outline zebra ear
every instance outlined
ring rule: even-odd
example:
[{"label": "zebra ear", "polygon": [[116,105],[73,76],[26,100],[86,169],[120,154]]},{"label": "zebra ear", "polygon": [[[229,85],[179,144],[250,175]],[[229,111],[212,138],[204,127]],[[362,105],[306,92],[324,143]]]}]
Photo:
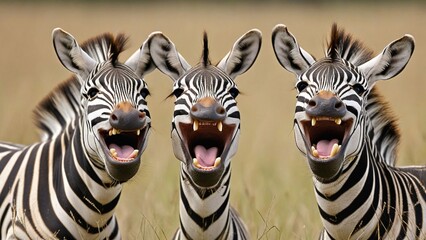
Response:
[{"label": "zebra ear", "polygon": [[288,31],[286,26],[282,24],[279,24],[274,27],[272,34],[272,43],[274,52],[280,64],[287,70],[299,76],[311,66],[315,62],[315,58],[303,49],[299,47],[296,38]]},{"label": "zebra ear", "polygon": [[135,71],[136,74],[141,78],[148,73],[155,69],[155,65],[154,64],[150,53],[148,41],[150,40],[152,33],[148,38],[136,52],[127,60],[126,60],[125,64]]},{"label": "zebra ear", "polygon": [[413,36],[407,34],[403,37],[390,43],[380,54],[369,61],[359,66],[358,68],[365,76],[368,80],[371,86],[378,80],[386,80],[392,78],[400,73],[405,67],[409,61],[413,53],[415,44]]},{"label": "zebra ear", "polygon": [[183,57],[178,53],[174,44],[164,35],[160,32],[155,32],[150,35],[148,41],[148,45],[151,56],[154,63],[157,68],[162,72],[170,77],[174,81],[178,80],[185,72],[191,68],[191,67]]},{"label": "zebra ear", "polygon": [[217,67],[223,70],[233,79],[234,79],[239,75],[245,72],[252,66],[256,59],[261,48],[262,36],[261,32],[257,29],[253,29],[246,33],[237,40],[234,44],[231,50],[217,65]]},{"label": "zebra ear", "polygon": [[96,66],[97,62],[93,59],[85,52],[81,49],[73,36],[59,28],[55,28],[52,33],[54,49],[58,57],[61,62],[67,69],[85,79],[93,68]]}]

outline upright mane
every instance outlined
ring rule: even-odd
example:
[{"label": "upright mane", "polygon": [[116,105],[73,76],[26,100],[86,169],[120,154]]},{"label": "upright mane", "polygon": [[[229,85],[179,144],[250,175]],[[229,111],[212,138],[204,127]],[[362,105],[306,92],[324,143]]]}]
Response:
[{"label": "upright mane", "polygon": [[340,58],[344,59],[349,62],[356,66],[360,65],[373,58],[373,51],[365,47],[361,41],[353,39],[352,35],[345,32],[343,28],[338,28],[336,22],[332,26],[331,37],[327,47],[327,51],[326,55],[332,59],[332,60],[336,60]]},{"label": "upright mane", "polygon": [[77,118],[80,116],[80,91],[81,85],[76,76],[73,75],[65,81],[61,83],[56,87],[38,104],[33,112],[36,126],[38,127],[40,136],[42,141],[49,139],[61,133],[64,129],[67,126]]},{"label": "upright mane", "polygon": [[[38,104],[33,112],[36,126],[38,127],[42,140],[46,140],[61,133],[63,129],[80,116],[80,112],[81,84],[75,75],[73,75],[55,88]],[[91,57],[99,63],[110,61],[114,66],[118,61],[119,54],[125,50],[128,39],[124,34],[119,34],[115,37],[110,33],[105,33],[87,40],[80,47]]]},{"label": "upright mane", "polygon": [[397,122],[395,117],[391,111],[389,104],[379,92],[376,85],[370,92],[367,98],[367,102],[365,106],[368,118],[367,127],[368,133],[373,145],[376,146],[377,151],[383,158],[388,165],[394,166],[396,161],[399,143],[400,141],[400,134]]},{"label": "upright mane", "polygon": [[202,65],[205,67],[211,64],[211,62],[209,58],[209,54],[208,41],[207,33],[205,31],[203,34],[203,50],[202,61]]},{"label": "upright mane", "polygon": [[128,37],[121,33],[114,37],[114,35],[110,33],[105,33],[96,37],[89,39],[82,44],[81,48],[99,63],[103,62],[110,61],[114,64],[118,61],[119,54],[125,50],[128,39]]}]

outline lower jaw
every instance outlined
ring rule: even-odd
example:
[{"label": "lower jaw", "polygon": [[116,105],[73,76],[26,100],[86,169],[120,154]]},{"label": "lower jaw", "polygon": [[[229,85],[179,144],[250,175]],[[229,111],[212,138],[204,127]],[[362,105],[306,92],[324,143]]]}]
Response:
[{"label": "lower jaw", "polygon": [[187,165],[188,174],[190,175],[191,179],[197,186],[205,188],[212,188],[218,185],[223,175],[224,171],[224,164],[221,164],[215,168],[210,170],[205,170],[199,169],[193,165],[192,166],[192,162],[190,165]]},{"label": "lower jaw", "polygon": [[125,182],[129,180],[135,176],[139,169],[140,163],[141,163],[140,156],[137,157],[131,161],[122,162],[111,159],[106,160],[106,167],[110,176],[115,180],[119,182]]},{"label": "lower jaw", "polygon": [[343,152],[341,152],[334,157],[329,159],[319,159],[314,157],[310,154],[307,154],[307,158],[310,168],[316,179],[323,182],[327,182],[330,181],[335,178],[339,174],[344,158],[343,154],[341,154]]}]

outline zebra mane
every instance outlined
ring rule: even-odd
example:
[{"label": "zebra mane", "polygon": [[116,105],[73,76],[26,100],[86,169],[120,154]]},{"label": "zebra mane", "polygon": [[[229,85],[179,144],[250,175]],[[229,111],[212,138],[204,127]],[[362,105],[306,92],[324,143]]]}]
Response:
[{"label": "zebra mane", "polygon": [[344,59],[349,62],[357,66],[361,65],[369,60],[373,58],[373,51],[365,47],[361,41],[353,39],[352,35],[345,32],[343,28],[338,28],[336,23],[332,24],[331,38],[329,43],[328,43],[326,56],[330,57],[333,60]]},{"label": "zebra mane", "polygon": [[207,34],[204,30],[203,37],[203,47],[202,64],[205,68],[206,67],[211,64],[211,62],[209,58],[209,55],[208,40]]},{"label": "zebra mane", "polygon": [[121,33],[114,37],[114,35],[110,33],[105,33],[96,37],[89,39],[82,44],[81,48],[99,63],[109,61],[114,65],[117,63],[119,54],[125,50],[128,39],[128,37]]},{"label": "zebra mane", "polygon": [[63,132],[64,128],[80,116],[80,92],[81,86],[79,81],[75,75],[72,76],[60,84],[38,104],[33,113],[34,115],[35,123],[40,132],[40,136],[42,141],[49,139]]},{"label": "zebra mane", "polygon": [[396,119],[391,110],[388,102],[384,100],[384,98],[378,91],[376,86],[372,88],[372,89],[367,97],[367,102],[365,108],[367,112],[368,119],[367,120],[367,130],[373,146],[375,146],[377,151],[383,158],[388,165],[393,166],[395,165],[400,138],[400,134]]}]

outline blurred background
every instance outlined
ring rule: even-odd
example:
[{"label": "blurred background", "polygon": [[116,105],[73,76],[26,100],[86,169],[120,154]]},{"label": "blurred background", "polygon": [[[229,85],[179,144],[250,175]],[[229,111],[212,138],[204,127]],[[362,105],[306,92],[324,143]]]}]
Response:
[{"label": "blurred background", "polygon": [[[140,46],[152,31],[161,31],[171,39],[188,62],[194,65],[200,60],[203,30],[208,32],[212,62],[218,62],[229,51],[236,39],[252,28],[257,28],[263,32],[263,45],[257,61],[249,71],[235,79],[242,94],[237,98],[243,122],[238,154],[232,160],[233,167],[231,203],[238,211],[248,226],[253,239],[316,239],[321,228],[321,224],[313,192],[312,177],[304,158],[295,147],[292,126],[296,92],[294,88],[294,76],[283,69],[276,60],[271,45],[271,30],[277,23],[284,23],[296,37],[302,47],[318,58],[322,57],[333,21],[378,53],[390,42],[408,33],[416,38],[416,47],[413,57],[404,71],[394,79],[378,83],[380,90],[389,102],[399,120],[402,139],[400,146],[398,165],[425,164],[426,146],[426,107],[423,98],[426,86],[426,41],[426,5],[420,1],[255,1],[247,2],[234,0],[211,3],[196,1],[143,2],[131,1],[90,2],[36,1],[12,1],[0,2],[0,140],[24,144],[30,144],[39,140],[33,121],[32,110],[53,88],[70,75],[58,60],[52,46],[51,33],[54,28],[60,27],[69,32],[80,42],[104,32],[125,33],[130,37],[129,48],[119,57],[123,62]],[[153,127],[140,171],[137,176],[125,185],[117,212],[123,239],[170,239],[178,226],[179,164],[172,152],[170,136],[170,122],[172,117],[173,99],[165,99],[171,93],[172,81],[157,70],[145,77],[152,95],[147,100],[152,115]]]}]

